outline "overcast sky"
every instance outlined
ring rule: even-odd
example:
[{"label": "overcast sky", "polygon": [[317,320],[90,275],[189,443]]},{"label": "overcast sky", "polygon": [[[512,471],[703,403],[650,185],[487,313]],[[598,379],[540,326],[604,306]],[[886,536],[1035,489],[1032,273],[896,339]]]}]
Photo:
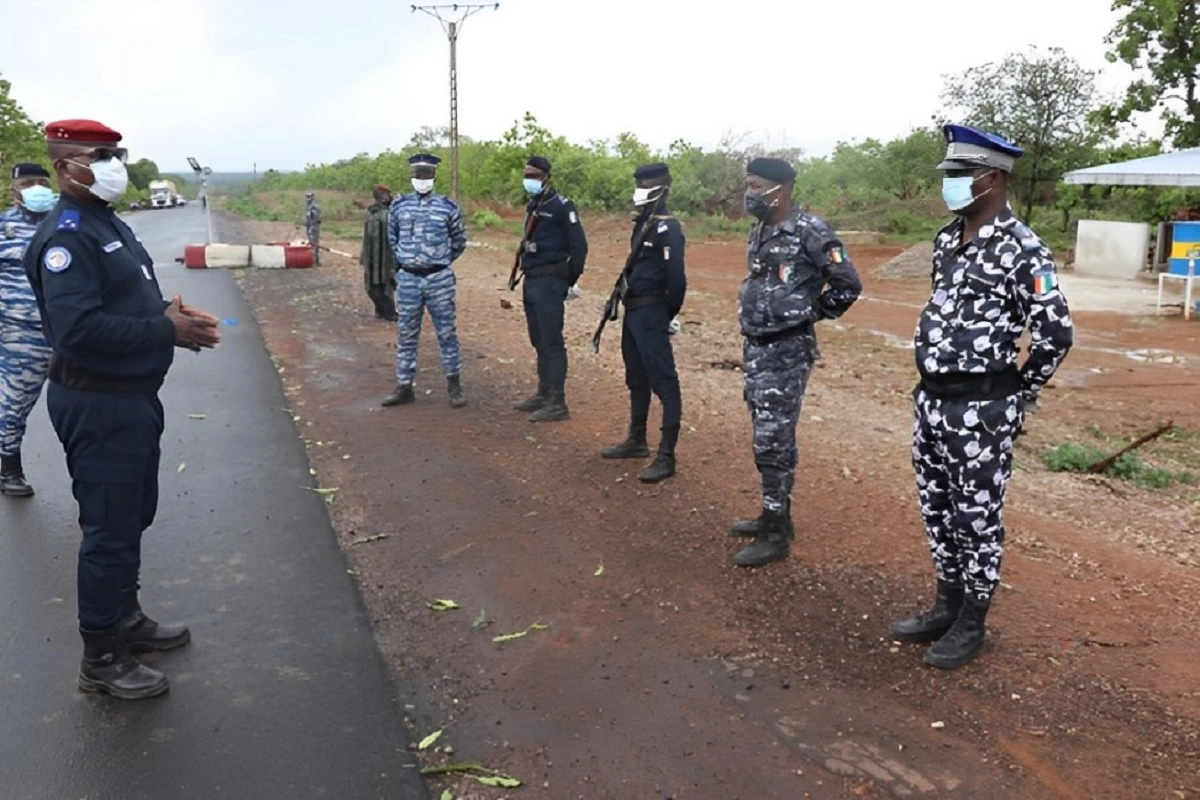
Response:
[{"label": "overcast sky", "polygon": [[[897,135],[926,122],[936,109],[943,76],[1030,45],[1061,46],[1089,67],[1102,69],[1101,90],[1118,91],[1129,80],[1127,71],[1105,64],[1103,38],[1114,22],[1109,0],[1007,0],[993,5],[924,0],[758,0],[720,4],[696,0],[507,0],[468,19],[459,40],[460,129],[464,136],[495,139],[528,109],[551,131],[581,141],[632,131],[656,148],[681,138],[709,147],[730,130],[766,144],[804,147],[809,154],[827,154],[838,140]],[[220,171],[288,169],[401,146],[419,126],[445,126],[448,114],[448,41],[437,21],[394,0],[0,0],[0,20],[7,31],[0,46],[0,73],[12,81],[15,97],[36,120],[93,117],[122,131],[133,157],[149,156],[165,170],[185,170],[189,154]],[[44,34],[14,36],[13,29]]]}]

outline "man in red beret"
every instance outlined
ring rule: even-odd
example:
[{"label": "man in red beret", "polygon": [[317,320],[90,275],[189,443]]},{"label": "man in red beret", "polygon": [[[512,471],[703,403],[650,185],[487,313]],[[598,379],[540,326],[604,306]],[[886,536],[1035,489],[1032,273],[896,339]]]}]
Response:
[{"label": "man in red beret", "polygon": [[396,266],[388,238],[388,212],[393,199],[390,189],[382,184],[373,189],[374,204],[369,207],[365,224],[360,259],[360,263],[364,271],[364,282],[366,293],[374,305],[376,318],[394,322],[398,320],[395,303],[396,279]]},{"label": "man in red beret", "polygon": [[46,338],[52,348],[46,406],[65,453],[82,531],[78,570],[78,618],[85,649],[78,678],[79,689],[127,699],[151,698],[168,690],[166,676],[136,660],[134,653],[169,650],[189,643],[187,627],[161,625],[145,615],[139,601],[141,537],[156,516],[163,408],[157,396],[178,346],[198,352],[220,342],[217,318],[186,307],[179,296],[164,302],[149,254],[112,207],[123,197],[128,181],[120,134],[93,120],[66,120],[47,124],[45,138],[62,197],[38,228],[25,253],[23,266],[37,301]]}]

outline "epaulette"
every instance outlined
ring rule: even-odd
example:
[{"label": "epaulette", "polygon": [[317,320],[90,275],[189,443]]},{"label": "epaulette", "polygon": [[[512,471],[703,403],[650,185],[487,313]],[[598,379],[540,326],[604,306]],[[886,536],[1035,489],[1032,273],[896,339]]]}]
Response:
[{"label": "epaulette", "polygon": [[1040,238],[1027,226],[1023,223],[1017,221],[1012,226],[1010,231],[1011,235],[1018,239],[1023,250],[1037,250],[1043,248],[1044,244]]},{"label": "epaulette", "polygon": [[76,209],[72,209],[68,208],[61,211],[56,230],[69,230],[74,231],[79,229],[80,217],[80,212]]}]

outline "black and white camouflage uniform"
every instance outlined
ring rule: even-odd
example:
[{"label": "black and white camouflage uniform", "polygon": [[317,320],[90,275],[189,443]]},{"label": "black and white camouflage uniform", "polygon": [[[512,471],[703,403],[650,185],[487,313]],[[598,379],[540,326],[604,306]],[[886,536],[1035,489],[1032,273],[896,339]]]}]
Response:
[{"label": "black and white camouflage uniform", "polygon": [[[1066,300],[1058,286],[1053,257],[1046,245],[1007,208],[992,222],[982,227],[974,241],[962,244],[963,221],[960,217],[937,233],[933,260],[931,296],[919,319],[915,335],[916,362],[924,382],[915,392],[915,419],[912,454],[921,509],[938,577],[983,601],[989,601],[998,583],[1004,539],[1003,502],[1012,467],[1013,446],[1026,414],[1071,347],[1074,335]],[[955,399],[952,380],[960,375],[990,376],[981,399]],[[1028,360],[1018,369],[1019,339],[1028,327],[1031,337]]]},{"label": "black and white camouflage uniform", "polygon": [[797,462],[796,429],[807,384],[815,360],[820,358],[814,326],[820,320],[838,318],[850,308],[862,291],[859,277],[835,231],[824,221],[797,208],[777,226],[760,222],[748,237],[748,273],[739,291],[739,319],[744,341],[743,356],[745,373],[744,398],[748,405],[753,427],[753,448],[756,466],[761,475],[763,511],[778,514],[788,508]]}]

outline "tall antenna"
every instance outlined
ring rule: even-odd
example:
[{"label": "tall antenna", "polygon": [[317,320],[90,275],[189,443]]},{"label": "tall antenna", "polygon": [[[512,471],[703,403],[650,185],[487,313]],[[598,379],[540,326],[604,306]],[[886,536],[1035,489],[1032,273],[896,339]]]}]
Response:
[{"label": "tall antenna", "polygon": [[459,198],[459,148],[456,46],[458,37],[466,18],[482,10],[489,9],[498,10],[499,2],[484,4],[455,4],[411,5],[412,12],[422,11],[438,20],[446,33],[450,44],[450,126],[449,131],[451,158],[451,196],[457,203]]}]

